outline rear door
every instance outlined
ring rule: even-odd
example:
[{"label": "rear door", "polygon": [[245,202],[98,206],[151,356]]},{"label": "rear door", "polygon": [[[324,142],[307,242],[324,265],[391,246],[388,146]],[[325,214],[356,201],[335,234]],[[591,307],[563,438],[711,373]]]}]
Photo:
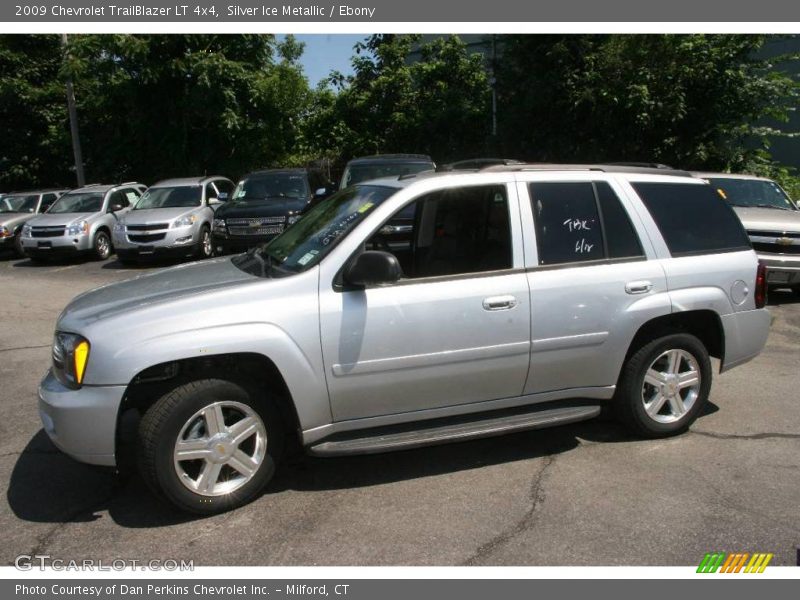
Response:
[{"label": "rear door", "polygon": [[525,387],[525,394],[583,389],[587,396],[610,394],[608,387],[615,385],[629,343],[640,326],[649,319],[669,311],[665,274],[641,225],[616,181],[605,174],[588,172],[563,175],[552,174],[520,175],[528,180],[518,184],[526,243],[526,265],[531,297],[531,320],[532,338],[530,368]]}]

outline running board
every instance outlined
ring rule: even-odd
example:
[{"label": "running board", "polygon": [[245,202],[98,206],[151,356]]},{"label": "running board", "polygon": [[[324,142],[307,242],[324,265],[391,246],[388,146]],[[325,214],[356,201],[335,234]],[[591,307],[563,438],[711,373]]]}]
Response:
[{"label": "running board", "polygon": [[572,423],[593,418],[600,414],[601,406],[592,405],[530,410],[510,414],[506,411],[479,414],[464,418],[416,423],[417,429],[410,429],[408,424],[402,427],[384,427],[335,435],[308,447],[307,453],[318,456],[335,456],[369,454],[411,449],[426,446],[493,436]]}]

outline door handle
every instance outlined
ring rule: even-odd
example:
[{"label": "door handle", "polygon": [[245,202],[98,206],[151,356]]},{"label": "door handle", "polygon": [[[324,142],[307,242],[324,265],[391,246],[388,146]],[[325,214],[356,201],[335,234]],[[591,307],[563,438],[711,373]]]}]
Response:
[{"label": "door handle", "polygon": [[491,311],[508,310],[514,308],[517,304],[517,299],[512,295],[505,295],[503,296],[498,296],[485,298],[482,303],[485,310]]},{"label": "door handle", "polygon": [[643,294],[648,292],[652,290],[653,286],[652,282],[643,280],[641,281],[636,281],[630,282],[625,285],[625,289],[626,293],[631,294]]}]

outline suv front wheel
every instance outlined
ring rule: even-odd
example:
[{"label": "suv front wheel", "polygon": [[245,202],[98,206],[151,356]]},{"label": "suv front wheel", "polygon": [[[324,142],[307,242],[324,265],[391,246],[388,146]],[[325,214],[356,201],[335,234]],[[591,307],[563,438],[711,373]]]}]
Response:
[{"label": "suv front wheel", "polygon": [[703,410],[709,395],[712,377],[711,364],[707,349],[696,336],[680,333],[657,338],[637,350],[625,363],[615,397],[615,404],[622,421],[636,434],[648,438],[660,438],[685,432]]},{"label": "suv front wheel", "polygon": [[139,466],[141,474],[150,487],[181,509],[202,514],[218,513],[244,505],[255,497],[272,478],[283,446],[283,432],[279,414],[273,405],[253,390],[226,380],[208,379],[183,384],[160,398],[145,414],[139,426]]},{"label": "suv front wheel", "polygon": [[109,236],[106,232],[101,230],[96,233],[93,242],[93,250],[95,258],[99,260],[104,260],[108,259],[111,253],[111,241]]}]

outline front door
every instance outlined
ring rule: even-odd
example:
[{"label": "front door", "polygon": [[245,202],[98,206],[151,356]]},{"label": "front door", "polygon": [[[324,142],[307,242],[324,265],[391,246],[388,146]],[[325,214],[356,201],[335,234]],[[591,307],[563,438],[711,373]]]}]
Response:
[{"label": "front door", "polygon": [[521,243],[515,244],[511,240],[521,240],[516,190],[505,185],[482,185],[429,193],[416,201],[413,238],[404,248],[381,238],[380,230],[366,245],[393,252],[403,266],[404,277],[395,285],[347,291],[333,290],[329,282],[320,282],[321,339],[334,421],[431,409],[521,395],[528,368],[530,345],[530,312],[528,284],[522,265]]}]

